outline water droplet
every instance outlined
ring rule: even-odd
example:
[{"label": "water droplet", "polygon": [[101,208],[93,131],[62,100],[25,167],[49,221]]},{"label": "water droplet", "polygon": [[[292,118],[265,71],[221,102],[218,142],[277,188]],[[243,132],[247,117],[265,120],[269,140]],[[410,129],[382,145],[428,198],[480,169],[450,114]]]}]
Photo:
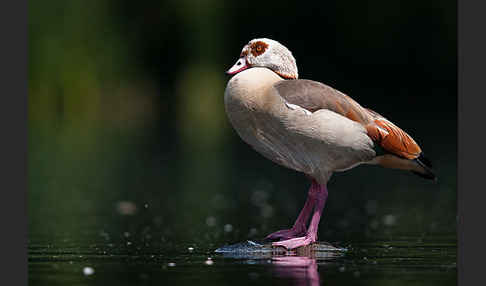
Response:
[{"label": "water droplet", "polygon": [[91,267],[84,267],[83,269],[83,273],[86,277],[87,276],[94,274],[94,269]]},{"label": "water droplet", "polygon": [[227,232],[231,232],[233,230],[233,226],[231,224],[228,224],[224,225],[224,231]]},{"label": "water droplet", "polygon": [[168,263],[168,266],[171,267],[177,266],[176,265],[176,264],[172,262]]},{"label": "water droplet", "polygon": [[216,225],[216,218],[212,216],[210,216],[206,218],[206,224],[210,227],[212,227]]},{"label": "water droplet", "polygon": [[250,199],[252,203],[256,206],[261,207],[265,205],[269,196],[267,192],[262,190],[255,190],[252,194]]},{"label": "water droplet", "polygon": [[128,201],[120,201],[116,203],[116,208],[119,214],[124,215],[131,215],[135,214],[137,210],[137,206],[132,202]]},{"label": "water droplet", "polygon": [[390,214],[383,216],[383,224],[386,226],[392,226],[396,224],[396,217],[394,215]]},{"label": "water droplet", "polygon": [[192,247],[188,247],[188,251],[192,252],[193,250],[194,252],[194,248]]},{"label": "water droplet", "polygon": [[272,206],[268,204],[265,203],[261,208],[261,213],[262,217],[267,218],[269,218],[273,216],[274,211]]}]

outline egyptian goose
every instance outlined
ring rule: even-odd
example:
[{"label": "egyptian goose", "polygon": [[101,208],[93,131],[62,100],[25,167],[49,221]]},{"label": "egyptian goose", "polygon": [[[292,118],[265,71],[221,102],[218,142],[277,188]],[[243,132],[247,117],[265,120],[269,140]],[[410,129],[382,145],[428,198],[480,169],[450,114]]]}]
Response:
[{"label": "egyptian goose", "polygon": [[[237,62],[226,72],[232,76],[227,85],[224,96],[225,108],[229,121],[242,139],[269,160],[283,166],[303,173],[312,180],[305,204],[292,228],[278,231],[267,236],[267,239],[274,241],[272,245],[292,249],[316,242],[318,226],[328,194],[327,184],[333,172],[348,170],[361,164],[368,164],[411,171],[425,178],[436,180],[429,161],[424,157],[420,147],[407,133],[379,114],[360,105],[350,97],[326,85],[315,81],[299,79],[296,62],[290,51],[277,41],[265,38],[252,40],[244,46]],[[313,210],[312,219],[307,229],[306,224]],[[383,154],[378,154],[377,149],[381,149]]]}]

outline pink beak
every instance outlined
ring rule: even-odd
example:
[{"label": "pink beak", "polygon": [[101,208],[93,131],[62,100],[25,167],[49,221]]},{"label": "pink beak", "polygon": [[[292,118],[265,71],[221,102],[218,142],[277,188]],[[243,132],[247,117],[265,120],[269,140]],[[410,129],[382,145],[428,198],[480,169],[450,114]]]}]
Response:
[{"label": "pink beak", "polygon": [[226,71],[227,74],[232,75],[236,74],[248,68],[249,68],[249,66],[244,57],[238,59],[238,60],[230,69]]}]

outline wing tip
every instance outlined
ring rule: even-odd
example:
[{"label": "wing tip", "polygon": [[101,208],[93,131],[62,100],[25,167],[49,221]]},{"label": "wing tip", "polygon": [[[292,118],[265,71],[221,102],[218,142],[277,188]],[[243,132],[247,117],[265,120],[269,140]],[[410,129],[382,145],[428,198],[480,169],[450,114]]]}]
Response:
[{"label": "wing tip", "polygon": [[421,152],[418,157],[414,160],[417,164],[421,166],[424,171],[422,174],[422,172],[412,171],[415,174],[426,179],[428,179],[432,180],[435,182],[439,181],[437,177],[432,169],[432,164],[430,160],[426,157],[425,156],[423,152]]}]

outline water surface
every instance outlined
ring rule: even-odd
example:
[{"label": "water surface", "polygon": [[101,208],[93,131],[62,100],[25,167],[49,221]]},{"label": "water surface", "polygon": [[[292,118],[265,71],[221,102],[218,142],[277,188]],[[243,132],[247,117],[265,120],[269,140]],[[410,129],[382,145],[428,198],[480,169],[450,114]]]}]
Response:
[{"label": "water surface", "polygon": [[[224,252],[216,253],[214,245],[208,244],[180,243],[170,244],[158,242],[140,243],[127,241],[121,242],[104,242],[89,244],[80,244],[75,240],[66,239],[53,243],[29,243],[29,285],[230,285],[266,285],[273,283],[280,285],[455,285],[457,277],[456,256],[456,245],[454,237],[442,236],[429,241],[416,237],[404,237],[393,240],[339,245],[334,249],[322,242],[307,248],[289,252],[282,249],[273,249],[267,246],[257,250],[239,248]],[[92,274],[82,272],[88,268],[93,270]]]}]

